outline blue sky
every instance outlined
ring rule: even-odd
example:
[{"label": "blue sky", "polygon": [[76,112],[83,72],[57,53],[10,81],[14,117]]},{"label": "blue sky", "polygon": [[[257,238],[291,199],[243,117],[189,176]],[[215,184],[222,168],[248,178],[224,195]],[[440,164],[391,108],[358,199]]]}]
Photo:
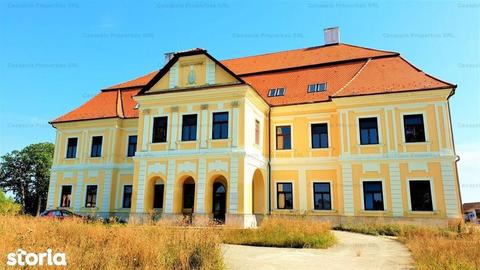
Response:
[{"label": "blue sky", "polygon": [[101,88],[139,76],[161,67],[164,61],[163,53],[199,47],[206,48],[216,59],[223,59],[323,44],[323,28],[340,26],[342,42],[369,47],[400,52],[406,59],[430,74],[458,85],[456,93],[451,99],[451,109],[456,147],[461,158],[459,169],[463,201],[480,201],[480,174],[475,170],[480,164],[480,93],[480,2],[467,1],[435,2],[398,2],[275,1],[162,1],[7,1],[0,4],[0,155],[36,142],[54,141],[54,129],[48,125],[48,121],[78,106],[96,94]]}]

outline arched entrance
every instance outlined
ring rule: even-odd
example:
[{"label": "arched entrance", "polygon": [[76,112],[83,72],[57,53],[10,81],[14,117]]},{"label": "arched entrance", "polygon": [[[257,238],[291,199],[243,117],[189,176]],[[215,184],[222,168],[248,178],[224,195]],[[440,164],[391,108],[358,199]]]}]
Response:
[{"label": "arched entrance", "polygon": [[252,185],[252,213],[255,214],[265,214],[266,212],[265,197],[265,184],[263,176],[260,170],[256,169],[253,176]]},{"label": "arched entrance", "polygon": [[195,191],[195,183],[193,179],[194,178],[188,177],[183,183],[182,205],[182,212],[183,214],[191,217],[194,211]]},{"label": "arched entrance", "polygon": [[214,220],[218,222],[223,223],[225,222],[226,204],[226,188],[224,184],[220,182],[215,182],[213,185],[213,189],[212,208],[213,216]]}]

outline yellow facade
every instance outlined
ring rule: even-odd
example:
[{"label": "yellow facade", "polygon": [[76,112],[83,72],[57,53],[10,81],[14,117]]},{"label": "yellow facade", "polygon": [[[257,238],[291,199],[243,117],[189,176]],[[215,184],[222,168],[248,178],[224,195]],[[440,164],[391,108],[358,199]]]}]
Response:
[{"label": "yellow facade", "polygon": [[[192,212],[194,220],[200,217],[212,218],[219,213],[212,208],[220,201],[226,224],[248,227],[254,226],[260,216],[267,214],[305,214],[314,218],[326,218],[336,222],[356,217],[389,220],[440,222],[461,218],[459,189],[448,104],[448,98],[452,89],[337,98],[327,102],[270,107],[251,86],[241,82],[206,54],[181,56],[159,80],[143,93],[135,97],[139,112],[139,119],[103,119],[54,124],[57,131],[55,154],[47,207],[60,207],[62,186],[72,186],[70,208],[80,212],[101,214],[107,216],[116,215],[124,217],[154,212],[165,218],[179,218]],[[432,211],[413,211],[408,181],[425,180],[430,181]],[[425,142],[405,143],[403,115],[422,114],[424,123]],[[378,125],[378,144],[364,146],[360,142],[359,118],[376,117]],[[369,181],[381,182],[383,210],[366,210],[364,183]],[[315,209],[314,183],[328,183],[330,207],[323,210]],[[214,113],[228,112],[228,137],[221,139],[213,138]],[[328,147],[312,148],[312,124],[327,124]],[[187,141],[181,140],[184,115],[197,115],[195,140]],[[291,149],[277,150],[277,127],[289,126],[291,130]],[[165,142],[153,142],[154,122],[160,117],[166,117],[167,126]],[[283,182],[291,185],[292,209],[278,209],[284,203],[278,189]],[[97,185],[96,206],[85,208],[86,185]],[[101,157],[90,157],[92,136],[103,136]],[[67,142],[70,137],[78,138],[76,158],[66,158]],[[130,135],[137,135],[136,153],[134,157],[127,157],[128,139]],[[132,185],[131,206],[125,209],[125,186]],[[194,183],[193,208],[189,211],[187,189]],[[156,198],[156,185],[163,185],[163,196]],[[224,200],[220,191],[214,189],[221,186],[225,189]]]}]

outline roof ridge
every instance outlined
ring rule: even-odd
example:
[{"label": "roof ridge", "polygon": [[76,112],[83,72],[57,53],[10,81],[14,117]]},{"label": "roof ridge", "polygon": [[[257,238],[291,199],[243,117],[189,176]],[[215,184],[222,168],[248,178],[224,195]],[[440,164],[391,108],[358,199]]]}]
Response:
[{"label": "roof ridge", "polygon": [[338,94],[342,91],[356,79],[359,75],[365,68],[371,60],[373,58],[368,58],[368,59],[365,63],[357,72],[348,82],[333,94],[332,97],[336,96]]},{"label": "roof ridge", "polygon": [[235,60],[253,57],[263,56],[276,54],[295,51],[300,51],[308,49],[313,49],[329,47],[338,46],[342,45],[347,46],[359,48],[369,50],[380,52],[395,54],[398,54],[398,52],[381,50],[366,47],[344,43],[339,43],[335,44],[327,44],[316,46],[307,47],[301,48],[284,50],[273,52],[264,53],[239,57],[225,59],[221,60],[221,62],[226,61]]}]

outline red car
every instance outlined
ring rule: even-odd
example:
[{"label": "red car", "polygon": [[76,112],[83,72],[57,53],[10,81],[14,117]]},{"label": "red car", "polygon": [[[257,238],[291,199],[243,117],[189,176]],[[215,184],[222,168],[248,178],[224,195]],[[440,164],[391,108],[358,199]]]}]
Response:
[{"label": "red car", "polygon": [[77,217],[78,218],[82,218],[82,216],[74,213],[68,210],[64,209],[51,209],[43,212],[40,216],[43,217],[57,218],[60,219]]}]

